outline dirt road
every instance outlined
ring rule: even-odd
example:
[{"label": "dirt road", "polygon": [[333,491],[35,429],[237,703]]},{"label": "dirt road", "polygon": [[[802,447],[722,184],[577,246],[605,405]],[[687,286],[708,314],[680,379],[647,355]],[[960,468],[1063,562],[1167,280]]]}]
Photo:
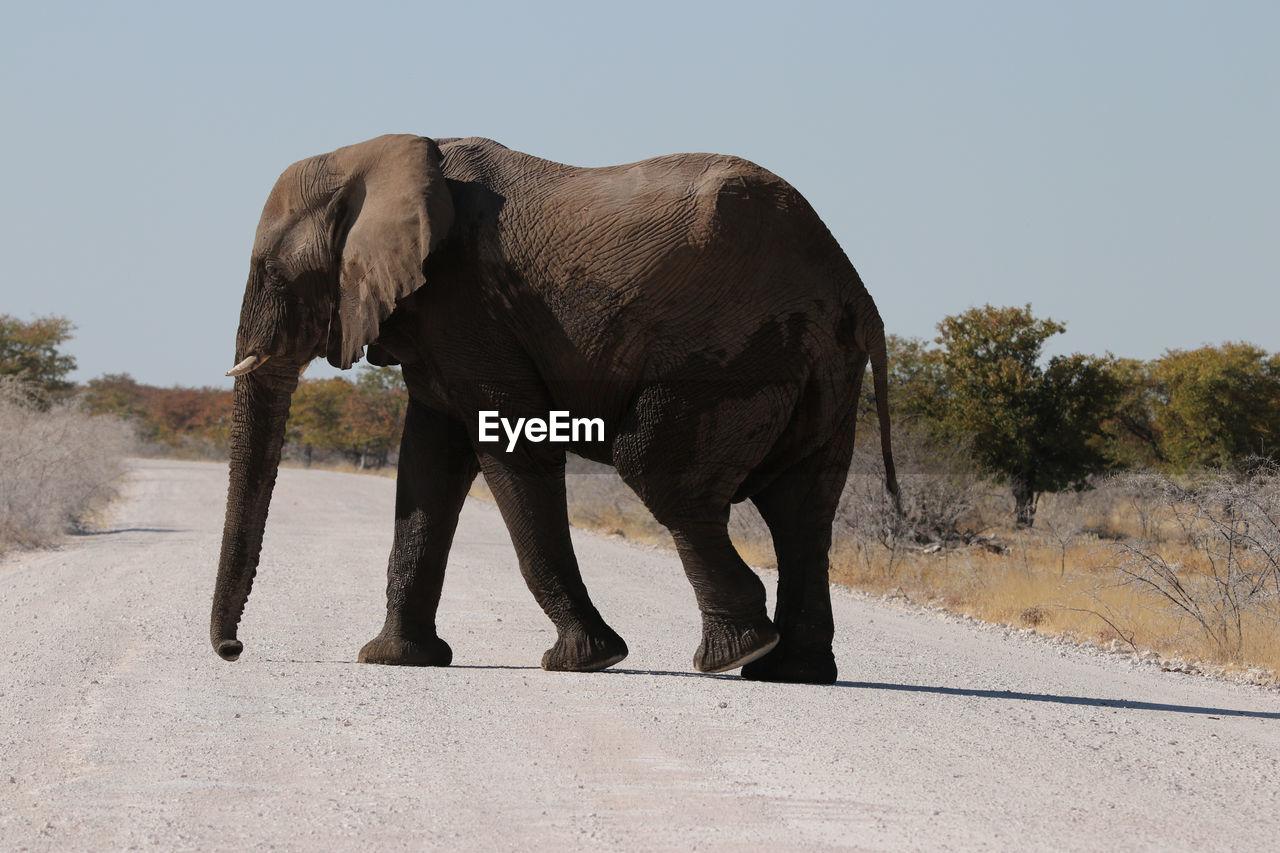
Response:
[{"label": "dirt road", "polygon": [[575,532],[584,574],[600,609],[631,645],[632,657],[605,674],[552,674],[536,667],[554,634],[522,582],[497,511],[470,500],[455,541],[439,627],[455,651],[454,667],[424,670],[357,665],[354,653],[380,626],[394,484],[389,479],[283,470],[268,526],[261,570],[240,631],[246,653],[233,665],[216,658],[206,637],[227,475],[222,465],[141,460],[110,525],[57,551],[11,556],[0,564],[0,609],[7,623],[0,679],[0,849],[339,850],[558,848],[655,849],[1273,849],[1280,830],[1280,694],[1157,671],[1122,661],[836,594],[838,685],[822,688],[757,684],[690,671],[698,634],[694,600],[673,554]]}]

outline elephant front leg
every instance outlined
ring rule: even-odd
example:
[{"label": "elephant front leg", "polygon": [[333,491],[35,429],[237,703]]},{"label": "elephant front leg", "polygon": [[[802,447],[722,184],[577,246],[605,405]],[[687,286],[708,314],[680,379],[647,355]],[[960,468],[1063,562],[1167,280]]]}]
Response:
[{"label": "elephant front leg", "polygon": [[463,502],[478,470],[478,462],[465,430],[459,423],[409,398],[398,468],[394,538],[388,565],[386,622],[380,634],[360,649],[359,660],[365,663],[429,666],[447,666],[453,657],[449,645],[437,636],[435,620],[449,552]]},{"label": "elephant front leg", "polygon": [[567,515],[563,452],[547,448],[534,457],[522,452],[485,454],[480,462],[512,539],[523,577],[536,600],[558,630],[557,642],[543,654],[542,668],[557,671],[597,671],[624,660],[629,650],[621,637],[608,626],[590,600],[573,551]]}]

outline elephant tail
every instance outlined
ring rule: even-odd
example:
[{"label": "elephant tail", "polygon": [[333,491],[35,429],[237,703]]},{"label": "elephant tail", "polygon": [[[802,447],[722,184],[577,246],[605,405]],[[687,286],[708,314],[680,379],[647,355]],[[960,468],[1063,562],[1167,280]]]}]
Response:
[{"label": "elephant tail", "polygon": [[898,485],[892,451],[891,433],[889,412],[887,375],[888,371],[886,344],[884,335],[882,330],[869,344],[868,349],[873,380],[873,386],[879,424],[881,445],[885,474],[885,486],[892,498],[895,510],[900,516],[902,511]]}]

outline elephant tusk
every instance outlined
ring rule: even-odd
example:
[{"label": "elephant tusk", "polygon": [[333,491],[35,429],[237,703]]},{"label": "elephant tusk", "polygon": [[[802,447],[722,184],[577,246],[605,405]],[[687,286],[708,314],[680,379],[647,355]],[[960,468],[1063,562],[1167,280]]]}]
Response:
[{"label": "elephant tusk", "polygon": [[271,357],[268,355],[264,356],[250,355],[235,366],[224,375],[228,376],[239,377],[250,373],[263,365]]}]

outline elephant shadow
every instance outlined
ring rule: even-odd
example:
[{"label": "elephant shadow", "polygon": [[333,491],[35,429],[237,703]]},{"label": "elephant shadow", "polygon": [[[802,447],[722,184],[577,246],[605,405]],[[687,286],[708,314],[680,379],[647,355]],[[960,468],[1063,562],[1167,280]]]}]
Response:
[{"label": "elephant shadow", "polygon": [[[1135,700],[971,688],[879,682],[849,681],[845,680],[829,685],[794,685],[791,689],[836,689],[914,693],[1023,702],[1031,702],[1126,710],[1187,714],[1212,717],[1229,717],[1280,720],[1280,712],[1274,712],[1164,703]],[[740,676],[732,673],[710,674],[690,671],[620,668],[612,668],[589,675],[596,677],[643,676],[665,678],[688,678],[744,682]],[[475,670],[542,671],[541,667],[532,665],[480,665],[452,664],[449,669]],[[270,662],[307,663],[354,663],[354,661],[277,661]],[[787,689],[787,685],[773,684],[774,689]]]},{"label": "elephant shadow", "polygon": [[187,529],[175,528],[131,527],[125,528],[97,529],[83,529],[70,531],[68,535],[82,537],[115,535],[127,533],[182,533],[191,532]]},{"label": "elephant shadow", "polygon": [[1034,702],[1102,708],[1204,715],[1212,717],[1239,717],[1259,719],[1280,719],[1280,712],[1269,712],[1152,702],[1137,700],[1103,698],[1080,696],[938,686],[871,682],[839,681],[833,686],[866,690],[904,692],[1003,700]]},{"label": "elephant shadow", "polygon": [[[903,692],[1024,702],[1034,702],[1126,710],[1178,713],[1216,717],[1236,717],[1260,719],[1280,719],[1280,712],[1269,712],[1152,702],[1139,700],[1106,698],[970,688],[878,682],[838,681],[829,686],[819,686],[813,689],[827,689],[838,688],[870,691]],[[614,669],[606,671],[620,675],[642,675],[691,678],[741,680],[738,675],[654,670]],[[811,688],[810,684],[797,687]]]}]

